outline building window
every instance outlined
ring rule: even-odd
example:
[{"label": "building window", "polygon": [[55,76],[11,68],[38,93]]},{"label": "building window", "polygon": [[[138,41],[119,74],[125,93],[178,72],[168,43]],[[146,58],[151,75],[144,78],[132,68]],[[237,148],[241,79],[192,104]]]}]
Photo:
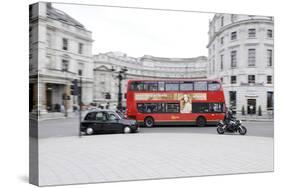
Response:
[{"label": "building window", "polygon": [[273,92],[272,91],[268,91],[267,94],[267,110],[273,110],[273,105],[274,107],[273,100],[274,100],[273,97]]},{"label": "building window", "polygon": [[220,57],[220,67],[222,71],[223,69],[223,62],[224,56],[222,54]]},{"label": "building window", "polygon": [[215,71],[215,63],[214,59],[212,64],[213,68],[212,66],[213,74]]},{"label": "building window", "polygon": [[32,55],[33,51],[32,46],[33,41],[32,40],[32,27],[29,27],[29,59],[32,59]]},{"label": "building window", "polygon": [[237,51],[231,51],[231,68],[233,68],[237,67]]},{"label": "building window", "polygon": [[225,44],[224,43],[224,37],[221,37],[220,40],[221,45]]},{"label": "building window", "polygon": [[32,48],[30,48],[29,51],[29,59],[32,59],[33,56],[31,55],[33,55]]},{"label": "building window", "polygon": [[[33,29],[30,25],[29,30],[29,37],[31,41],[32,38],[32,31]],[[30,40],[29,42],[31,42]]]},{"label": "building window", "polygon": [[248,66],[255,66],[256,58],[256,50],[254,49],[248,49]]},{"label": "building window", "polygon": [[231,40],[236,40],[237,38],[237,32],[235,31],[233,32],[231,32]]},{"label": "building window", "polygon": [[270,67],[272,66],[272,51],[273,50],[269,49],[267,51],[267,66],[271,66]]},{"label": "building window", "polygon": [[64,59],[62,61],[62,71],[68,71],[69,67],[69,61]]},{"label": "building window", "polygon": [[250,84],[254,84],[255,82],[255,75],[248,75],[248,83]]},{"label": "building window", "polygon": [[62,49],[64,50],[68,50],[68,39],[64,38],[62,40],[63,44]]},{"label": "building window", "polygon": [[231,22],[235,22],[237,19],[237,15],[235,14],[231,14]]},{"label": "building window", "polygon": [[267,36],[268,38],[272,38],[273,37],[273,33],[272,30],[268,29],[267,32]]},{"label": "building window", "polygon": [[236,100],[237,102],[236,97],[236,91],[229,91],[229,100],[230,108],[235,109],[236,109]]},{"label": "building window", "polygon": [[273,76],[269,75],[267,77],[267,84],[272,84],[272,77]]},{"label": "building window", "polygon": [[49,56],[46,56],[47,61],[46,59],[47,64],[46,64],[48,68],[55,68],[53,67],[52,66],[52,60],[51,56],[47,55]]},{"label": "building window", "polygon": [[224,25],[224,16],[222,16],[221,19],[221,27],[225,26]]},{"label": "building window", "polygon": [[256,29],[250,28],[252,29],[248,29],[248,37],[251,38],[255,38],[256,36]]},{"label": "building window", "polygon": [[31,19],[32,15],[33,17],[32,10],[33,5],[29,5],[29,16]]},{"label": "building window", "polygon": [[82,76],[83,72],[80,68],[78,71],[78,75],[81,76]]},{"label": "building window", "polygon": [[80,43],[78,45],[78,52],[79,54],[83,54],[83,45],[84,44]]},{"label": "building window", "polygon": [[50,33],[47,33],[47,47],[50,48],[52,47],[52,44],[51,39],[52,41],[51,34]]},{"label": "building window", "polygon": [[231,84],[236,84],[237,83],[237,79],[236,78],[238,77],[234,76],[231,76]]}]

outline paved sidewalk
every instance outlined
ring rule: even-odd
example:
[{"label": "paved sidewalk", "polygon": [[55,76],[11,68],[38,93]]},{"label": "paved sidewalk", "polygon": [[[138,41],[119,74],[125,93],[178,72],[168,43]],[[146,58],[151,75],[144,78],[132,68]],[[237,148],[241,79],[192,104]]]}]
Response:
[{"label": "paved sidewalk", "polygon": [[249,115],[243,116],[244,115],[240,115],[236,117],[238,118],[236,119],[239,119],[243,121],[256,122],[273,122],[274,120],[274,119],[273,115],[263,115],[265,116],[251,115],[253,116]]},{"label": "paved sidewalk", "polygon": [[[53,120],[62,119],[66,119],[79,118],[79,116],[78,112],[68,112],[68,114],[66,118],[64,113],[56,112],[58,113],[49,113],[39,116],[38,116],[34,114],[30,114],[30,119],[35,119],[39,121]],[[82,114],[82,118],[86,113],[87,111],[83,111]]]},{"label": "paved sidewalk", "polygon": [[165,133],[143,134],[142,133],[125,135],[121,134],[101,135],[87,136],[81,138],[77,137],[70,137],[39,139],[39,185],[52,185],[102,182],[165,178],[197,176],[207,175],[226,174],[273,171],[273,138],[233,135],[188,134],[182,133]]}]

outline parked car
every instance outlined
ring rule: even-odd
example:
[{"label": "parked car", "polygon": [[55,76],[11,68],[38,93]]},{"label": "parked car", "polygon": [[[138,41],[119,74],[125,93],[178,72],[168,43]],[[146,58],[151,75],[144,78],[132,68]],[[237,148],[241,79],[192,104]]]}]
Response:
[{"label": "parked car", "polygon": [[122,118],[119,114],[114,111],[110,110],[99,110],[95,109],[95,110],[90,111],[86,114],[84,119],[81,124],[81,132],[83,132],[87,135],[91,135],[97,133],[112,133],[116,132],[121,133],[130,133],[139,132],[139,126],[135,120],[131,120]]}]

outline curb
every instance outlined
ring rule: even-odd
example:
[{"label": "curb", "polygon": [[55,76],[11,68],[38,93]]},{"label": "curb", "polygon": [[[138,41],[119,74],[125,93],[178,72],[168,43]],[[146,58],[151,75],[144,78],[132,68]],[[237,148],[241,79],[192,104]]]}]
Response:
[{"label": "curb", "polygon": [[274,120],[268,119],[269,120],[265,119],[260,119],[262,120],[256,119],[241,119],[242,123],[243,121],[248,122],[274,122]]}]

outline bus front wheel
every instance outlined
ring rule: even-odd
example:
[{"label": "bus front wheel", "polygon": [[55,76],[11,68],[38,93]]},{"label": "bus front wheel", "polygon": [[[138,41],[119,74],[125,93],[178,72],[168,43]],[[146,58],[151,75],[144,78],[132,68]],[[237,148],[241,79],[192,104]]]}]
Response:
[{"label": "bus front wheel", "polygon": [[196,125],[200,127],[204,127],[206,124],[206,119],[204,117],[200,116],[201,117],[198,117],[196,121]]},{"label": "bus front wheel", "polygon": [[154,123],[154,119],[151,117],[146,117],[144,121],[145,126],[148,127],[153,127]]}]

